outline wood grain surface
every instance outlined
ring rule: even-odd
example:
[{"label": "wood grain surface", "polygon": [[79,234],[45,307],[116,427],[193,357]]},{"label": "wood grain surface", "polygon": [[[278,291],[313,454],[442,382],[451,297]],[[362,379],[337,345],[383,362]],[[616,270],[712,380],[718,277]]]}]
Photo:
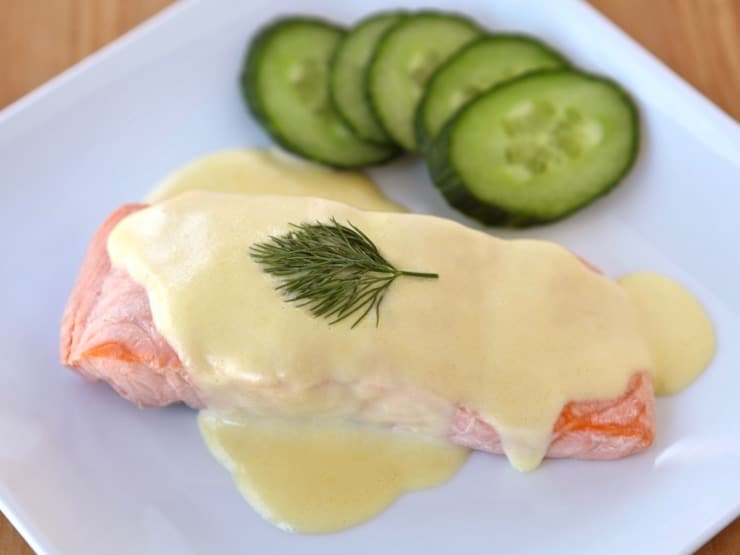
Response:
[{"label": "wood grain surface", "polygon": [[[0,0],[0,108],[10,103],[171,3],[170,0]],[[589,0],[599,9],[734,118],[740,121],[740,0]],[[740,555],[740,519],[738,519],[699,551],[700,555]],[[33,553],[4,517],[0,516],[0,555],[29,555]]]}]

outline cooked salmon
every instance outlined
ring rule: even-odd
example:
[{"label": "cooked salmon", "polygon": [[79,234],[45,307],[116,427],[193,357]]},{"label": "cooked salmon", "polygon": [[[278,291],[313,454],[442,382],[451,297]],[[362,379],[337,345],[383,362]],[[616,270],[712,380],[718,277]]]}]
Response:
[{"label": "cooked salmon", "polygon": [[[203,408],[205,403],[177,354],[154,325],[146,291],[124,271],[111,265],[106,246],[108,234],[121,219],[146,206],[132,204],[121,207],[106,220],[93,237],[65,311],[61,330],[60,353],[62,363],[93,381],[105,381],[121,396],[140,406],[161,406],[182,402],[194,408]],[[633,374],[626,390],[619,398],[570,403],[565,406],[553,430],[547,456],[592,459],[615,459],[643,450],[651,444],[654,436],[654,398],[651,376],[646,371]],[[478,450],[502,454],[501,440],[493,425],[465,406],[457,406],[449,426],[449,438],[452,442]],[[413,405],[413,392],[403,391],[409,404]],[[404,428],[403,415],[399,414],[394,424]],[[398,395],[399,391],[386,391],[387,396]],[[391,405],[398,406],[397,398]]]}]

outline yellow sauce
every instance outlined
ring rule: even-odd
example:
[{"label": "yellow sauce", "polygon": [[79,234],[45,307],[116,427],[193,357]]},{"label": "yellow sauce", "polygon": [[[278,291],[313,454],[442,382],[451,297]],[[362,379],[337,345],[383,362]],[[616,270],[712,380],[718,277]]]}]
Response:
[{"label": "yellow sauce", "polygon": [[456,473],[466,460],[468,450],[423,437],[345,423],[309,421],[298,423],[272,419],[226,416],[206,409],[199,414],[200,430],[210,449],[223,465],[231,471],[241,492],[260,514],[283,529],[305,533],[322,533],[333,532],[359,524],[379,514],[404,492],[439,485]]},{"label": "yellow sauce", "polygon": [[290,196],[314,196],[340,201],[365,210],[390,211],[404,211],[403,207],[386,198],[377,186],[364,175],[358,172],[336,171],[298,159],[278,149],[243,149],[223,151],[194,161],[165,178],[147,197],[146,202],[152,203],[173,197],[183,192],[195,190],[230,193],[261,194],[276,194]]},{"label": "yellow sauce", "polygon": [[[652,367],[651,356],[643,339],[632,304],[623,287],[585,267],[572,253],[553,243],[528,240],[504,241],[447,220],[430,216],[361,211],[340,203],[314,198],[185,193],[127,217],[111,233],[107,245],[112,260],[147,289],[155,326],[176,350],[211,409],[247,409],[254,414],[278,417],[322,415],[356,419],[375,424],[399,423],[405,429],[443,437],[448,433],[455,408],[461,404],[478,413],[498,430],[507,456],[514,466],[525,471],[539,466],[549,443],[552,427],[566,402],[619,397],[632,374]],[[382,304],[380,326],[368,317],[354,330],[345,322],[333,326],[283,299],[275,290],[276,283],[248,255],[250,245],[287,231],[291,222],[326,221],[331,217],[353,223],[368,235],[392,264],[407,269],[439,273],[439,280],[403,278],[393,283]]]},{"label": "yellow sauce", "polygon": [[716,342],[712,324],[704,309],[695,297],[681,285],[662,275],[650,272],[642,272],[628,275],[620,279],[620,283],[632,299],[637,309],[642,327],[654,360],[653,383],[657,395],[670,395],[681,391],[693,382],[709,364],[715,352]]},{"label": "yellow sauce", "polygon": [[[672,393],[688,385],[708,363],[715,349],[711,324],[699,304],[680,286],[653,273],[626,276],[621,283],[637,308],[637,316],[620,289],[584,269],[572,256],[554,245],[528,241],[506,243],[431,217],[370,217],[342,205],[313,200],[287,202],[270,198],[238,201],[220,196],[199,195],[176,200],[141,215],[117,229],[109,244],[113,259],[147,287],[157,327],[177,349],[211,408],[199,414],[200,430],[211,452],[231,472],[241,492],[260,514],[285,530],[308,533],[336,532],[374,517],[405,492],[446,482],[464,463],[469,452],[444,441],[456,404],[476,410],[500,431],[510,460],[519,469],[535,468],[546,449],[552,424],[566,401],[617,397],[634,370],[651,369],[658,394]],[[333,327],[284,302],[274,293],[274,283],[256,268],[245,253],[250,242],[285,230],[287,223],[332,216],[361,225],[390,260],[405,268],[440,272],[439,283],[397,280],[382,307],[382,325],[376,329],[370,319],[354,331],[343,325]],[[156,203],[188,191],[324,197],[369,210],[403,212],[362,174],[331,171],[272,150],[238,150],[222,152],[196,161],[168,177],[146,200]],[[425,436],[366,424],[390,424]],[[633,330],[642,325],[650,350]],[[318,415],[341,417],[331,420],[311,418]]]}]

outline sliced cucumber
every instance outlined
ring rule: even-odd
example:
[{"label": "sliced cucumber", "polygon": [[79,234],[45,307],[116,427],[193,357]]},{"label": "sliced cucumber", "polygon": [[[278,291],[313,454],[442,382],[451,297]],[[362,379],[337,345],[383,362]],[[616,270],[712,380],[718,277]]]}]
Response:
[{"label": "sliced cucumber", "polygon": [[344,33],[343,29],[322,20],[299,18],[286,18],[273,23],[260,31],[249,46],[241,77],[242,92],[248,107],[267,132],[285,148],[307,158],[340,168],[352,168],[382,163],[396,155],[397,148],[366,142],[356,137],[343,123],[331,106],[328,95],[328,65],[334,49]]},{"label": "sliced cucumber", "polygon": [[391,143],[392,139],[376,121],[366,93],[366,67],[378,42],[386,31],[401,20],[406,15],[405,12],[384,12],[360,21],[342,38],[336,49],[331,63],[330,78],[330,95],[335,109],[349,127],[361,138],[369,141],[381,143]]},{"label": "sliced cucumber", "polygon": [[368,69],[367,86],[373,110],[380,123],[394,140],[408,150],[413,152],[417,149],[413,123],[414,113],[425,86],[435,69],[462,46],[481,34],[481,29],[473,22],[461,16],[436,12],[420,12],[403,19],[388,30],[377,45]]},{"label": "sliced cucumber", "polygon": [[614,82],[574,70],[560,69],[533,72],[497,86],[465,105],[442,130],[432,143],[427,154],[427,164],[433,181],[451,205],[484,223],[522,226],[556,220],[587,204],[615,187],[634,163],[639,141],[638,115],[635,105],[624,91]]},{"label": "sliced cucumber", "polygon": [[569,65],[565,58],[536,39],[521,35],[506,35],[502,34],[481,37],[469,43],[449,59],[437,70],[428,83],[416,112],[415,121],[416,140],[422,151],[439,131],[447,120],[465,103],[482,92],[497,84],[532,70],[562,67]]}]

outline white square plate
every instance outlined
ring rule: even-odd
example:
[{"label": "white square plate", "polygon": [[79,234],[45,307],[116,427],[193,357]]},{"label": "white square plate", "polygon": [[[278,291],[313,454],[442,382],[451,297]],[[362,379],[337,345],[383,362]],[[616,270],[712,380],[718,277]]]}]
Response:
[{"label": "white square plate", "polygon": [[[309,12],[348,23],[370,11],[399,5],[389,0],[368,0],[361,5],[341,0],[225,1],[178,4],[0,114],[0,240],[2,256],[0,334],[0,506],[39,553],[100,554],[272,553],[299,550],[304,553],[445,553],[456,552],[543,553],[671,553],[692,551],[740,512],[740,225],[740,127],[587,6],[575,0],[497,0],[436,0],[425,4],[465,12],[492,29],[525,31],[544,38],[582,67],[612,76],[633,93],[643,113],[644,142],[637,166],[619,189],[566,221],[526,233],[562,242],[615,276],[632,270],[653,269],[674,277],[694,291],[709,310],[718,331],[719,351],[710,370],[682,395],[657,401],[657,443],[644,454],[616,462],[549,461],[536,473],[518,474],[500,457],[475,454],[460,475],[441,488],[405,496],[381,517],[352,530],[329,536],[291,536],[261,520],[240,497],[227,474],[200,443],[193,412],[184,408],[139,411],[101,385],[90,385],[58,365],[57,342],[60,317],[89,237],[107,214],[122,203],[139,199],[164,174],[197,156],[223,148],[269,143],[243,108],[236,81],[245,45],[255,28],[280,14]],[[372,172],[387,192],[413,209],[461,218],[442,203],[419,164],[409,160]]]}]

